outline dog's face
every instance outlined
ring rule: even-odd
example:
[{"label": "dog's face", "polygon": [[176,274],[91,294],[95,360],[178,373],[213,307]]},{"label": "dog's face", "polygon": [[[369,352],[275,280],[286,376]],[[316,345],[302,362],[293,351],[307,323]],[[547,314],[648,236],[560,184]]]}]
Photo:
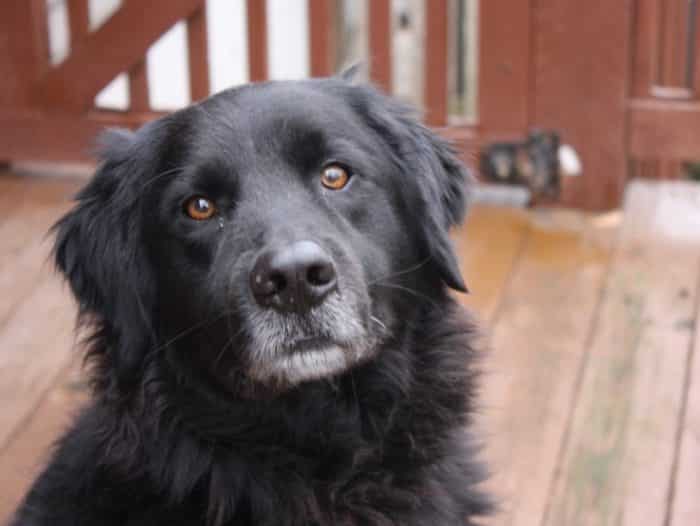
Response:
[{"label": "dog's face", "polygon": [[103,166],[79,197],[80,205],[60,222],[56,250],[58,266],[67,276],[84,312],[95,317],[101,330],[120,343],[107,358],[110,369],[133,372],[145,358],[159,353],[181,370],[189,369],[233,393],[252,385],[277,392],[305,382],[335,376],[373,357],[422,300],[444,292],[443,282],[454,288],[465,289],[447,236],[449,226],[462,219],[464,172],[445,144],[413,120],[401,106],[367,87],[355,86],[341,79],[260,84],[228,91],[146,126],[134,134],[123,132],[107,136]]}]

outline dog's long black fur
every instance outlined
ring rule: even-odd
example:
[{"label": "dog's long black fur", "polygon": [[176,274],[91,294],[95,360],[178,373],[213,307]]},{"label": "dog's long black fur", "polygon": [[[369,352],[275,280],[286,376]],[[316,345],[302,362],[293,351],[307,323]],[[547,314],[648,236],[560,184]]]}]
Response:
[{"label": "dog's long black fur", "polygon": [[[103,140],[101,168],[78,197],[77,206],[56,225],[55,259],[79,303],[81,322],[92,332],[87,342],[94,392],[93,400],[58,444],[50,462],[31,489],[12,522],[13,526],[124,525],[318,525],[469,525],[490,506],[477,487],[484,475],[469,428],[474,407],[476,328],[447,291],[465,288],[446,231],[463,218],[468,176],[446,143],[415,121],[409,109],[371,88],[340,78],[267,83],[230,90],[143,127],[139,132],[112,131]],[[358,358],[339,373],[301,381],[265,376],[260,342],[276,340],[275,326],[290,331],[315,330],[311,321],[262,312],[249,297],[247,275],[257,253],[265,246],[301,236],[317,240],[334,257],[339,281],[334,314],[340,326],[357,326]],[[353,173],[347,188],[333,193],[318,186],[316,175],[327,160],[340,163]],[[206,195],[216,202],[219,213],[213,221],[194,222],[182,214],[182,201],[190,195]],[[329,326],[337,322],[320,308],[318,315]]]}]

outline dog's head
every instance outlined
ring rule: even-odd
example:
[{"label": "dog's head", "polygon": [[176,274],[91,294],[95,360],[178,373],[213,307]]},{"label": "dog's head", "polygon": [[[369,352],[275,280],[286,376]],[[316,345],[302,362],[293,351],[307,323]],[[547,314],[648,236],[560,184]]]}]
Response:
[{"label": "dog's head", "polygon": [[79,193],[77,206],[57,224],[56,262],[68,280],[84,315],[96,325],[102,366],[126,381],[135,377],[147,356],[159,355],[231,392],[250,384],[278,391],[307,381],[335,376],[372,357],[421,304],[445,296],[445,286],[465,290],[448,236],[448,228],[461,220],[464,210],[466,174],[446,143],[415,121],[409,110],[371,88],[334,78],[294,82],[275,82],[229,90],[143,127],[138,132],[112,131],[103,138],[102,164],[92,181]]}]

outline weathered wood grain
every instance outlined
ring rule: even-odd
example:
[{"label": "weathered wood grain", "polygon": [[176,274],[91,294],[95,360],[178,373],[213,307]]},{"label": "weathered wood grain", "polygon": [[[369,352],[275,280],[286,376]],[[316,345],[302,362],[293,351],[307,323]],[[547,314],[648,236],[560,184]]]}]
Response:
[{"label": "weathered wood grain", "polygon": [[461,265],[461,269],[470,293],[466,295],[459,294],[460,301],[477,314],[479,318],[485,322],[492,321],[506,284],[520,254],[529,230],[528,214],[524,210],[499,207],[480,206],[473,209],[468,216],[464,225],[455,231],[452,236]]},{"label": "weathered wood grain", "polygon": [[8,173],[0,177],[0,200],[4,213],[0,222],[0,239],[3,249],[0,253],[0,408],[0,510],[0,525],[8,517],[47,454],[51,443],[63,427],[78,395],[66,391],[73,375],[66,375],[59,387],[52,387],[70,359],[73,340],[74,310],[69,294],[48,263],[50,240],[46,238],[47,230],[71,205],[70,198],[84,181],[60,178],[18,176]]},{"label": "weathered wood grain", "polygon": [[38,473],[49,457],[53,443],[67,428],[78,410],[87,399],[87,392],[82,381],[79,359],[75,359],[69,368],[62,374],[57,382],[42,400],[38,408],[27,421],[25,425],[4,449],[0,453],[0,489],[0,524],[5,524]]},{"label": "weathered wood grain", "polygon": [[0,413],[0,451],[16,429],[30,416],[45,393],[69,362],[75,340],[73,333],[75,318],[75,310],[67,290],[57,278],[45,278],[17,308],[0,331],[0,405],[3,409]]},{"label": "weathered wood grain", "polygon": [[634,184],[628,189],[622,234],[599,314],[565,452],[545,524],[552,526],[600,526],[612,524],[624,526],[663,526],[666,513],[678,425],[681,415],[686,367],[691,334],[686,325],[692,316],[700,262],[700,203],[696,188],[689,185]]},{"label": "weathered wood grain", "polygon": [[8,202],[4,219],[0,224],[0,238],[3,248],[0,254],[0,408],[0,449],[32,412],[43,395],[66,364],[72,347],[75,310],[68,292],[47,262],[51,242],[45,238],[48,229],[70,206],[69,198],[77,189],[80,182],[62,179],[16,177],[7,175],[0,179],[0,191]]},{"label": "weathered wood grain", "polygon": [[487,486],[500,502],[503,511],[490,520],[489,524],[539,526],[549,495],[549,489],[555,473],[557,455],[566,430],[566,420],[575,395],[578,375],[584,360],[585,340],[595,313],[610,258],[618,220],[613,216],[591,216],[552,210],[531,212],[531,229],[528,240],[505,292],[502,306],[497,315],[490,344],[491,352],[485,362],[487,373],[483,381],[484,399],[483,420],[486,454],[493,476]]},{"label": "weathered wood grain", "polygon": [[[688,388],[684,418],[680,430],[680,441],[678,454],[677,469],[674,482],[672,506],[670,515],[670,526],[694,526],[700,523],[700,455],[700,308],[700,298],[695,297],[696,311],[694,319],[682,320],[677,320],[676,329],[680,331],[694,331],[694,339],[688,374]],[[700,207],[700,198],[697,191],[694,191],[697,199],[696,206]]]},{"label": "weathered wood grain", "polygon": [[11,176],[0,180],[0,193],[6,203],[3,207],[5,213],[0,221],[0,238],[3,248],[0,252],[0,328],[8,318],[16,306],[24,300],[43,277],[53,274],[52,266],[48,262],[50,252],[51,240],[47,237],[48,231],[55,221],[71,207],[70,198],[77,190],[80,183],[76,181]]}]

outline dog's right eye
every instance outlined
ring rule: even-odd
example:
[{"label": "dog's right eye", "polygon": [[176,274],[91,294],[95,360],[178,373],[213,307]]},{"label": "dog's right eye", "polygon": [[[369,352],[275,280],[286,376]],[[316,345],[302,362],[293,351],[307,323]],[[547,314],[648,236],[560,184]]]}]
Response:
[{"label": "dog's right eye", "polygon": [[323,186],[331,190],[340,190],[346,186],[350,178],[350,175],[344,167],[338,164],[330,164],[323,169],[321,175],[321,182]]},{"label": "dog's right eye", "polygon": [[194,196],[187,200],[184,205],[184,212],[191,218],[200,221],[206,220],[212,218],[216,212],[216,207],[212,201],[202,196]]}]

